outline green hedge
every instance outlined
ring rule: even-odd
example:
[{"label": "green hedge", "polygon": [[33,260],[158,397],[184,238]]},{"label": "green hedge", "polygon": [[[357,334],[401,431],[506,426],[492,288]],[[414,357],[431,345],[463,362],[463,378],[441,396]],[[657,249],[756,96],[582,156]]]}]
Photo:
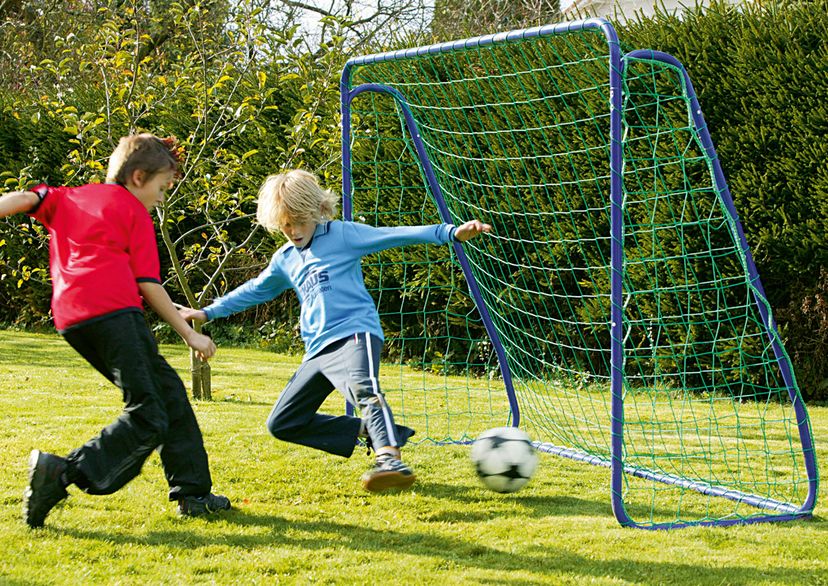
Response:
[{"label": "green hedge", "polygon": [[[826,11],[814,8],[828,4],[823,0],[817,3],[760,8],[750,4],[739,10],[727,4],[717,4],[704,11],[692,11],[682,20],[666,15],[631,24],[618,32],[625,48],[651,48],[673,54],[685,63],[699,97],[762,278],[806,400],[826,400],[824,342],[828,326],[822,273],[828,248],[819,245],[824,237],[826,176],[824,169],[826,104],[818,96],[826,96],[826,79],[819,72],[828,70],[824,41],[818,32],[826,29]],[[370,188],[367,195],[369,221],[381,221],[386,212],[395,214],[398,198],[404,198],[412,210],[422,210],[422,190],[412,187],[421,181],[417,167],[401,163],[411,157],[387,137],[399,134],[399,123],[392,107],[381,107],[380,98],[371,98],[382,112],[374,129],[366,129],[356,146],[355,160],[360,160],[360,150],[383,162],[378,167],[355,168],[355,183],[389,187],[388,194],[375,203]],[[388,332],[406,339],[406,350],[413,356],[423,355],[426,362],[438,362],[440,357],[425,353],[426,343],[411,343],[422,330],[442,334],[446,328],[463,332],[463,324],[429,325],[424,314],[405,323],[388,320]],[[437,80],[457,64],[433,55],[420,71],[415,64],[408,65],[411,79],[431,75]],[[415,265],[426,253],[383,253],[385,259],[407,259],[407,279],[431,271],[427,264]],[[380,64],[363,74],[354,83],[378,82],[401,74],[390,64]],[[383,287],[395,287],[395,268],[377,270],[369,266],[364,272],[370,285],[383,279]],[[496,228],[500,234],[525,231],[527,227],[503,217]],[[498,193],[485,207],[500,204],[511,210],[521,209],[521,202],[507,202],[508,193]],[[593,317],[607,314],[607,308],[585,306],[578,310]],[[509,145],[488,144],[487,156],[519,154],[496,150]],[[476,169],[476,173],[497,178],[509,169]],[[586,342],[593,357],[602,340],[598,333]],[[525,339],[520,344],[538,358],[543,350]],[[380,310],[395,313],[396,301],[381,300]],[[555,286],[578,293],[582,284],[560,282]],[[675,241],[669,254],[678,254],[692,243]],[[508,292],[511,307],[525,305],[516,292]],[[469,57],[474,67],[486,69],[485,57]],[[480,146],[469,140],[462,148],[472,156]],[[441,306],[440,292],[431,290],[429,297],[434,306]],[[453,167],[452,175],[473,176],[475,172]],[[411,86],[412,103],[427,102],[416,94],[419,89]],[[546,336],[566,339],[567,333],[549,331]],[[700,371],[723,367],[712,364],[699,364]],[[441,139],[423,130],[431,145]],[[706,180],[707,168],[698,168],[698,179]],[[590,163],[573,161],[579,173]],[[427,128],[442,124],[438,119],[422,123]],[[575,263],[580,257],[576,252],[563,260]],[[587,358],[574,355],[564,358],[577,363]],[[709,267],[696,268],[700,279]],[[607,361],[592,367],[608,370]],[[596,281],[594,288],[606,290],[605,284]],[[471,213],[461,209],[457,215],[462,218]],[[706,331],[700,330],[695,335],[703,340]],[[514,273],[513,278],[518,283],[523,275]],[[416,293],[406,289],[406,300]],[[459,305],[455,314],[464,315]],[[797,101],[789,105],[788,95]],[[485,85],[474,90],[486,92]],[[555,307],[545,310],[555,315]],[[650,303],[645,297],[636,302]],[[726,365],[736,371],[738,365]]]},{"label": "green hedge", "polygon": [[625,45],[671,53],[685,65],[696,90],[759,273],[806,400],[828,401],[828,283],[825,272],[828,261],[828,98],[828,0],[809,2],[747,3],[739,8],[720,2],[704,10],[692,9],[680,19],[664,15],[631,23],[618,32]]}]

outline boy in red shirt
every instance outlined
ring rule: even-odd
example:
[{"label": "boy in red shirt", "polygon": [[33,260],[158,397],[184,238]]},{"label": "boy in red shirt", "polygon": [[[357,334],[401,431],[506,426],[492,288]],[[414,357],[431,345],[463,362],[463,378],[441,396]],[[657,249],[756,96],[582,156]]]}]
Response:
[{"label": "boy in red shirt", "polygon": [[122,391],[126,405],[123,413],[97,437],[63,457],[34,450],[30,456],[30,482],[24,496],[24,512],[27,525],[40,528],[51,508],[68,496],[67,485],[74,484],[89,494],[112,494],[136,476],[152,451],[160,446],[160,457],[170,489],[169,498],[176,501],[181,515],[195,516],[231,508],[229,499],[211,493],[212,482],[202,436],[180,377],[161,356],[143,315],[143,301],[168,322],[203,359],[209,359],[217,349],[210,338],[195,332],[179,315],[161,283],[158,252],[150,210],[163,202],[179,166],[167,143],[149,133],[123,137],[110,159],[106,183],[57,188],[41,185],[29,191],[12,192],[0,197],[0,217],[25,212],[45,225],[50,233],[50,263],[53,288],[52,311],[56,328],[76,351]]}]

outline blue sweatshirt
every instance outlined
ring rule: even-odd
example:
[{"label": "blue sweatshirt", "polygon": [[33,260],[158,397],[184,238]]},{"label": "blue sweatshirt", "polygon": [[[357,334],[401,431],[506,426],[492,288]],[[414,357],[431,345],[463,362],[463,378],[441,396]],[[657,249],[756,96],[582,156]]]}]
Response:
[{"label": "blue sweatshirt", "polygon": [[210,320],[227,316],[273,299],[291,286],[295,291],[301,304],[300,327],[306,351],[305,359],[314,356],[327,345],[356,333],[367,332],[383,339],[383,335],[376,306],[365,286],[361,268],[361,257],[383,250],[406,245],[423,243],[444,244],[453,239],[455,227],[450,224],[409,227],[376,227],[352,222],[331,221],[317,224],[311,243],[299,250],[289,241],[275,253],[266,269],[257,276],[203,309]]}]

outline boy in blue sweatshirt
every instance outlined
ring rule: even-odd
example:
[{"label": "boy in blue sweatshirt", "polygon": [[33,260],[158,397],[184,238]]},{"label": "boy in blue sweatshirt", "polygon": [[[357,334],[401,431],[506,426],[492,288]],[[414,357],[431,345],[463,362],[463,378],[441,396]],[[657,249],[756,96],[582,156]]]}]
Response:
[{"label": "boy in blue sweatshirt", "polygon": [[[445,244],[453,240],[464,242],[492,228],[474,219],[456,227],[450,224],[410,227],[374,227],[357,223],[331,220],[335,213],[337,197],[321,188],[313,175],[300,169],[285,173],[268,177],[259,192],[257,219],[269,232],[281,231],[289,241],[273,255],[268,267],[256,277],[201,310],[186,308],[179,310],[183,318],[206,321],[227,316],[273,299],[283,291],[293,287],[301,303],[300,325],[305,351],[302,363],[279,397],[267,421],[268,430],[277,438],[350,458],[360,436],[369,441],[376,454],[376,466],[362,477],[363,488],[373,492],[411,487],[416,476],[400,459],[400,449],[415,431],[395,423],[392,412],[379,386],[379,367],[383,336],[377,309],[364,284],[361,266],[361,257],[386,249],[417,243]],[[338,389],[349,403],[359,408],[362,418],[344,415],[334,416],[317,412],[333,389]]]}]

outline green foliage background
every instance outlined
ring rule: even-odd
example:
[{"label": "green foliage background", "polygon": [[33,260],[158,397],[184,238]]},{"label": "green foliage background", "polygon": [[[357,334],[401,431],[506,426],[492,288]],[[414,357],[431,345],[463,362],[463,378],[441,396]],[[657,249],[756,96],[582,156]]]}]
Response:
[{"label": "green foliage background", "polygon": [[[256,191],[263,177],[286,167],[303,166],[319,173],[329,188],[340,185],[337,76],[349,55],[343,38],[333,37],[313,53],[299,51],[292,30],[274,30],[222,2],[127,3],[134,11],[67,12],[62,30],[12,27],[13,13],[1,13],[0,48],[15,59],[0,62],[0,179],[7,191],[39,183],[74,184],[103,179],[105,160],[118,136],[135,129],[177,135],[193,158],[162,222],[180,242],[177,251],[194,294],[205,301],[255,274],[279,243],[260,233],[238,249],[251,230]],[[828,400],[828,249],[825,242],[828,219],[828,84],[825,73],[828,69],[828,1],[749,3],[738,9],[723,3],[687,12],[681,20],[664,14],[618,27],[625,47],[650,48],[673,54],[684,63],[693,81],[768,296],[806,399]],[[47,324],[49,292],[45,234],[37,224],[18,216],[0,222],[0,321],[27,328]],[[227,322],[213,335],[239,343],[252,341],[282,349],[295,349],[295,305],[288,295],[275,302]],[[238,216],[239,220],[201,238],[199,227],[219,217]],[[216,279],[207,278],[234,245],[233,254]],[[174,298],[186,295],[178,278],[167,283]],[[223,134],[205,134],[208,123],[225,129]],[[162,258],[169,275],[174,276],[172,259]]]}]

